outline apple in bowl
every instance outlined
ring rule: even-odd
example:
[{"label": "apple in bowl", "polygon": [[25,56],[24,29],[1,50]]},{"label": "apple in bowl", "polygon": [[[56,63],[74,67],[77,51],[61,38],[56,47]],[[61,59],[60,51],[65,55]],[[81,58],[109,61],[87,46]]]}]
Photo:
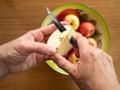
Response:
[{"label": "apple in bowl", "polygon": [[73,29],[73,30],[77,30],[79,28],[80,22],[80,13],[76,11],[78,10],[72,8],[68,8],[62,11],[56,16],[59,21],[68,21]]},{"label": "apple in bowl", "polygon": [[80,23],[79,19],[76,15],[72,14],[67,14],[69,15],[65,16],[64,21],[70,22],[69,23],[71,26],[73,30],[77,30],[79,27]]},{"label": "apple in bowl", "polygon": [[92,36],[95,32],[95,25],[93,23],[86,21],[87,22],[82,22],[80,26],[79,31],[83,36],[87,37],[87,38]]}]

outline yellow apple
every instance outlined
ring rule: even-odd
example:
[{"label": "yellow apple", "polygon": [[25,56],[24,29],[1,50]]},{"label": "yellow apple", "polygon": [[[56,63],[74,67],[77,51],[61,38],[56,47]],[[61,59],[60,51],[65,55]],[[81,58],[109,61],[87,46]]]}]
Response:
[{"label": "yellow apple", "polygon": [[73,14],[69,14],[65,16],[64,20],[69,22],[71,26],[73,29],[73,30],[77,30],[78,29],[80,24],[80,20],[79,20],[78,16],[77,16]]}]

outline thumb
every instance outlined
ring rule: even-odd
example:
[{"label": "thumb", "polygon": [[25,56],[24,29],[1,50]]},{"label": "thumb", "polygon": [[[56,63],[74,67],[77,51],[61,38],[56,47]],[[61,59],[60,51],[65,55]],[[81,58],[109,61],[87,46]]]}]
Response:
[{"label": "thumb", "polygon": [[44,43],[34,42],[32,42],[29,48],[29,49],[31,53],[34,52],[42,54],[50,55],[54,55],[56,53],[56,49],[55,48]]},{"label": "thumb", "polygon": [[70,62],[62,56],[58,54],[54,54],[56,55],[54,57],[56,58],[53,59],[58,66],[64,70],[71,74],[74,72],[75,72],[76,68],[75,70],[75,65]]}]

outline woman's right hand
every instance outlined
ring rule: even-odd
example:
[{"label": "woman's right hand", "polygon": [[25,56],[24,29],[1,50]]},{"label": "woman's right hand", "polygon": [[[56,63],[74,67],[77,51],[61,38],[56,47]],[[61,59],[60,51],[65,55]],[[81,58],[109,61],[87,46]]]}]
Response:
[{"label": "woman's right hand", "polygon": [[77,64],[73,64],[71,63],[66,59],[62,56],[58,54],[55,54],[55,58],[54,60],[58,65],[60,67],[69,73],[72,78],[81,89],[82,90],[120,90],[120,86],[115,72],[113,64],[113,60],[112,60],[111,56],[104,52],[100,49],[94,47],[90,45],[85,37],[81,37],[77,40],[78,44],[78,51],[77,56],[79,56],[79,60]]}]

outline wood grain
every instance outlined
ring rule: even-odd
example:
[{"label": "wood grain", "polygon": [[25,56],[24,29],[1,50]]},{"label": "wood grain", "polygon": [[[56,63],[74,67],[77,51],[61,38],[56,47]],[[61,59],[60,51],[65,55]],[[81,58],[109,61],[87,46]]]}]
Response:
[{"label": "wood grain", "polygon": [[[71,3],[81,3],[86,4],[94,8],[95,9],[102,15],[106,22],[109,28],[110,36],[110,42],[109,49],[108,53],[113,57],[114,61],[115,69],[118,76],[119,82],[120,80],[120,6],[120,1],[118,0],[99,0],[101,1],[95,0],[1,0],[0,3],[0,45],[1,45],[10,41],[22,35],[28,31],[39,27],[46,16],[47,14],[45,8],[47,6],[52,10],[57,7],[64,4]],[[0,90],[79,90],[79,89],[76,84],[72,81],[70,77],[62,75],[54,71],[50,68],[44,63],[43,63],[27,71],[22,72],[15,74],[10,75],[4,79],[2,80],[0,80]]]}]

